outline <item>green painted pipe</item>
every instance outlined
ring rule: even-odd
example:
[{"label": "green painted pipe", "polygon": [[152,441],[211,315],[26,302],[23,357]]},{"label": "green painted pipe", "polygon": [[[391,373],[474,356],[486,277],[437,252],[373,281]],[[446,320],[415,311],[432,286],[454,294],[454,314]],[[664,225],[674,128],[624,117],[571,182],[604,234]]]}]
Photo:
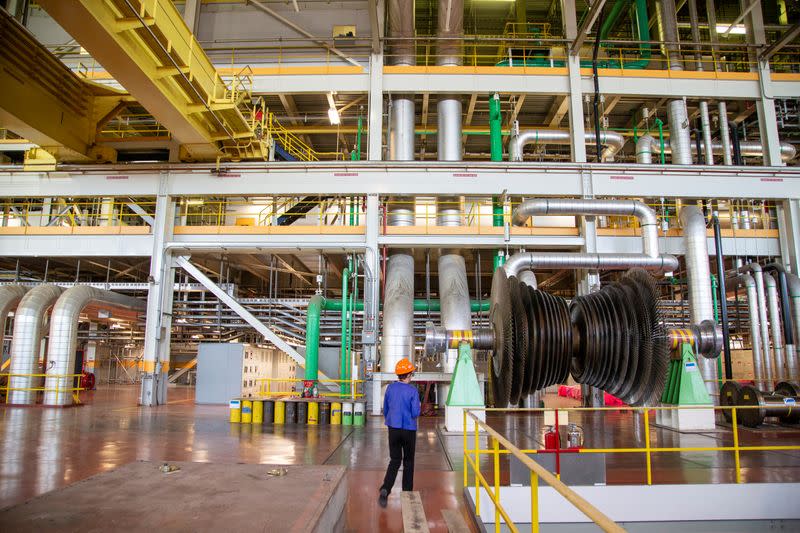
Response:
[{"label": "green painted pipe", "polygon": [[656,118],[655,123],[657,125],[659,132],[660,154],[660,162],[662,165],[665,164],[665,154],[664,147],[665,149],[663,126],[663,122],[658,118]]},{"label": "green painted pipe", "polygon": [[306,340],[306,363],[304,377],[305,380],[310,380],[317,381],[318,377],[319,338],[320,334],[320,321],[321,313],[325,300],[323,296],[318,294],[313,296],[309,302],[307,313]]},{"label": "green painted pipe", "polygon": [[[489,117],[490,139],[490,153],[491,161],[499,162],[503,160],[502,138],[502,119],[500,98],[498,93],[495,93],[489,97]],[[503,225],[503,205],[498,196],[492,197],[493,217],[493,226],[499,227]]]},{"label": "green painted pipe", "polygon": [[[437,312],[441,310],[440,304],[440,300],[430,300],[430,304],[426,299],[415,299],[413,302],[413,311],[433,311]],[[333,300],[323,299],[322,309],[328,311],[342,311],[343,307],[341,300]],[[489,311],[490,306],[489,302],[485,301],[471,300],[471,312]],[[364,305],[363,301],[356,301],[350,308],[354,311],[363,311]]]},{"label": "green painted pipe", "polygon": [[[340,368],[340,379],[345,379],[347,363],[347,342],[346,344],[348,325],[348,281],[350,276],[352,261],[348,259],[348,265],[342,270],[342,316],[341,337]],[[339,391],[343,394],[345,393],[345,385],[342,383]]]}]

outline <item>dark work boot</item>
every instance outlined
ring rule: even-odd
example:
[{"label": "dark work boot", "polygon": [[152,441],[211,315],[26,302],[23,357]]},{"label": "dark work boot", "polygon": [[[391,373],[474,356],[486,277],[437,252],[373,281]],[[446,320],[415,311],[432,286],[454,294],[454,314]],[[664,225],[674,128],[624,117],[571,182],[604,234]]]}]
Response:
[{"label": "dark work boot", "polygon": [[379,505],[383,508],[386,508],[387,506],[389,492],[384,488],[381,488],[380,491],[378,501]]}]

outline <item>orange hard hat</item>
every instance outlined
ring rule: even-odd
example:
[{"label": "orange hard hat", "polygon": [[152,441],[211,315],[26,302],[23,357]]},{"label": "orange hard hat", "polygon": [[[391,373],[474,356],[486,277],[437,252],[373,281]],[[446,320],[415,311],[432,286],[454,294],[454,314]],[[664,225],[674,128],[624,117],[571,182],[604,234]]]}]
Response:
[{"label": "orange hard hat", "polygon": [[404,358],[397,362],[395,369],[395,374],[400,375],[408,374],[415,371],[415,367],[408,358]]}]

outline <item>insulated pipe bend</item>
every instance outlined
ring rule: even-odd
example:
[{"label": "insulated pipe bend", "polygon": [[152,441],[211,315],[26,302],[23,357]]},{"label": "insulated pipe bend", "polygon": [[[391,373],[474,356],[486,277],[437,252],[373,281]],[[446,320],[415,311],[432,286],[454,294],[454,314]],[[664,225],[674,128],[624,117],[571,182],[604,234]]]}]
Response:
[{"label": "insulated pipe bend", "polygon": [[[661,154],[659,142],[650,135],[644,135],[637,140],[636,149],[636,160],[637,164],[651,164],[653,154]],[[740,151],[742,156],[753,157],[763,157],[763,146],[760,141],[740,141]],[[797,151],[795,147],[791,143],[785,142],[780,142],[780,151],[782,162],[789,162],[795,158]],[[712,154],[725,156],[725,142],[711,142]],[[664,154],[668,155],[672,155],[673,151],[669,143],[664,145]],[[697,149],[695,145],[691,145],[689,149],[692,154],[697,155]]]},{"label": "insulated pipe bend", "polygon": [[2,347],[4,338],[5,328],[5,322],[8,315],[12,310],[16,308],[20,301],[25,295],[29,288],[21,285],[9,285],[0,287],[0,348]]},{"label": "insulated pipe bend", "polygon": [[661,272],[671,272],[677,270],[679,264],[677,258],[671,255],[663,254],[656,257],[650,257],[643,254],[606,254],[584,253],[534,252],[522,252],[510,256],[504,265],[507,276],[518,275],[522,270],[529,269],[534,270],[549,268],[574,269],[609,270],[624,270],[632,268],[641,268],[647,270]]},{"label": "insulated pipe bend", "polygon": [[642,229],[643,250],[645,255],[654,258],[658,257],[658,234],[657,217],[655,211],[642,202],[634,200],[605,200],[583,199],[528,199],[515,209],[512,215],[512,223],[517,226],[523,226],[529,218],[535,215],[587,215],[591,216],[602,215],[635,216],[638,220]]},{"label": "insulated pipe bend", "polygon": [[77,342],[78,323],[81,311],[89,302],[119,308],[141,311],[145,309],[145,303],[139,299],[84,285],[71,287],[59,297],[54,306],[51,317],[47,375],[45,381],[44,405],[65,405],[71,402],[72,378],[64,377],[75,373],[74,365]]},{"label": "insulated pipe bend", "polygon": [[13,390],[9,392],[9,403],[23,405],[35,403],[36,392],[27,389],[40,386],[41,379],[26,374],[33,374],[38,373],[38,368],[41,340],[45,331],[46,312],[63,292],[62,288],[55,285],[40,285],[30,289],[20,302],[15,313],[13,337],[11,347],[11,357],[10,374],[19,374],[10,378],[9,387]]},{"label": "insulated pipe bend", "polygon": [[[533,129],[529,130],[524,130],[511,137],[508,146],[509,156],[512,161],[523,161],[523,147],[529,144],[544,144],[569,145],[572,141],[572,134],[567,130],[556,130]],[[625,142],[624,138],[620,133],[607,131],[601,133],[601,143],[607,147],[602,155],[603,159],[614,156],[621,149]],[[585,143],[595,145],[595,132],[586,132],[584,136]]]}]

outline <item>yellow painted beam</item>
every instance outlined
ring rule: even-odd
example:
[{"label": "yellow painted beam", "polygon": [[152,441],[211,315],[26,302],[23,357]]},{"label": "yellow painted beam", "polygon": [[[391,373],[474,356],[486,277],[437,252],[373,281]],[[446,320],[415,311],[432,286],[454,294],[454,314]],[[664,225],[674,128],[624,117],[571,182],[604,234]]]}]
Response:
[{"label": "yellow painted beam", "polygon": [[240,138],[253,138],[252,128],[243,114],[236,109],[236,103],[249,100],[245,76],[228,86],[222,79],[170,0],[42,0],[38,3],[68,32],[167,129],[179,143],[192,147],[181,152],[190,159],[214,159],[225,154],[222,148],[227,144],[237,144]]},{"label": "yellow painted beam", "polygon": [[4,11],[0,9],[0,33],[3,42],[0,51],[0,127],[10,130],[42,148],[27,155],[25,161],[33,167],[52,166],[55,160],[82,162],[99,159],[105,161],[115,161],[115,152],[99,151],[94,147],[97,122],[122,102],[131,99],[124,93],[81,79],[54,56],[26,30]]}]

